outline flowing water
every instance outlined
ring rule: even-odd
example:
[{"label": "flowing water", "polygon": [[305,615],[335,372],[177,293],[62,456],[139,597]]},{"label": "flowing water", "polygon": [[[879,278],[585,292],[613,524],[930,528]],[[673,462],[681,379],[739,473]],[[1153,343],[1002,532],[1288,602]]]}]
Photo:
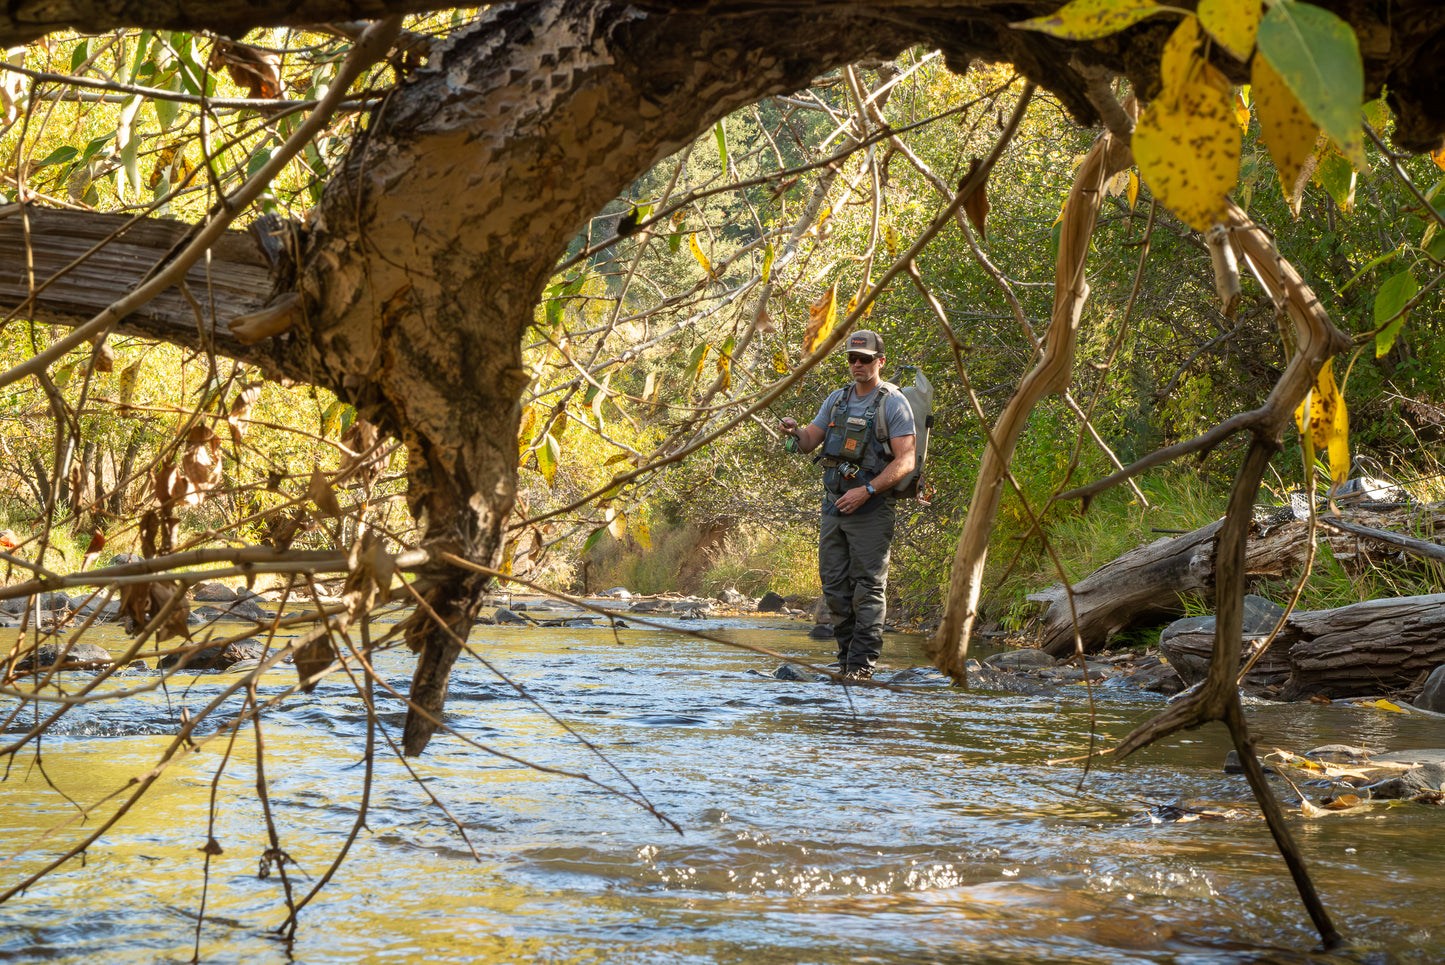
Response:
[{"label": "flowing water", "polygon": [[[382,743],[363,830],[337,874],[302,913],[294,942],[276,936],[287,911],[279,874],[257,875],[270,843],[256,792],[256,736],[250,728],[181,759],[98,844],[0,907],[0,957],[7,961],[191,961],[248,963],[494,962],[719,963],[949,962],[1208,963],[1335,961],[1434,963],[1445,960],[1443,809],[1415,803],[1292,821],[1336,926],[1353,942],[1348,957],[1310,953],[1318,942],[1242,779],[1220,769],[1229,744],[1219,727],[1181,734],[1124,762],[1083,774],[1077,765],[1049,765],[1121,735],[1161,707],[1157,697],[1101,693],[1092,715],[1081,689],[1064,701],[920,686],[905,692],[770,680],[776,660],[668,630],[477,628],[470,643],[527,696],[466,655],[454,675],[447,719],[463,738],[440,735],[414,766],[424,792]],[[34,755],[18,755],[0,786],[1,886],[10,888],[74,845],[115,808],[102,800],[154,766],[185,714],[196,714],[239,674],[200,674],[119,705],[76,707]],[[340,677],[266,715],[264,773],[289,880],[299,899],[325,873],[353,827],[362,801],[367,715],[353,685]],[[1347,707],[1294,705],[1250,709],[1261,746],[1297,750],[1338,741],[1396,750],[1445,746],[1445,722]],[[832,643],[809,640],[800,624],[762,619],[677,623],[823,663]],[[919,637],[888,636],[884,662],[895,668],[924,663]],[[395,650],[377,656],[380,675],[404,691],[413,658]],[[381,722],[399,739],[402,702],[377,688]],[[289,666],[265,675],[261,695],[280,693],[295,679]],[[1176,821],[1176,804],[1209,812],[1250,811],[1230,818]],[[118,650],[123,641],[102,631],[90,639]],[[205,875],[207,839],[218,845]],[[159,680],[125,676],[128,687]]]}]

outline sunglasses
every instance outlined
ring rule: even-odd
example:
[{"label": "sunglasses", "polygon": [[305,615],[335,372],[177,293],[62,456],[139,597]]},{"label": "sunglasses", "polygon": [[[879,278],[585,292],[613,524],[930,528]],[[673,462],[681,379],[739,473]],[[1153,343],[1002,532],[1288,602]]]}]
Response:
[{"label": "sunglasses", "polygon": [[847,360],[850,365],[855,364],[870,364],[876,360],[877,356],[863,354],[861,353],[848,353]]}]

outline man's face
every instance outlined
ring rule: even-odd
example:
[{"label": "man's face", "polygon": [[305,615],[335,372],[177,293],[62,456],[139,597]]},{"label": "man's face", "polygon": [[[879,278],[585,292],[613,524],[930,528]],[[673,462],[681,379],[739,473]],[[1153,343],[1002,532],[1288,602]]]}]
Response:
[{"label": "man's face", "polygon": [[848,356],[849,372],[857,384],[863,385],[879,378],[885,357],[881,355],[873,356],[868,353],[850,352]]}]

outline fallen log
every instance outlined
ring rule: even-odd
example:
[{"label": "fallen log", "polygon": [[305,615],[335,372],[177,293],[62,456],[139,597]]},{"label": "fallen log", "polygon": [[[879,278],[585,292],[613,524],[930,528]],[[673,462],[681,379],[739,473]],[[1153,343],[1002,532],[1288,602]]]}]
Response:
[{"label": "fallen log", "polygon": [[[1058,659],[1075,653],[1075,628],[1085,653],[1103,650],[1111,636],[1129,627],[1183,615],[1185,597],[1196,597],[1209,605],[1214,599],[1214,538],[1222,522],[1216,522],[1184,535],[1157,540],[1126,553],[1073,584],[1071,593],[1060,583],[1026,597],[1041,609],[1029,631],[1037,646]],[[1445,529],[1445,513],[1435,506],[1378,512],[1360,509],[1342,510],[1338,517],[1321,517],[1315,541],[1350,573],[1375,564],[1431,556],[1429,537]],[[1271,527],[1257,525],[1247,544],[1245,568],[1252,587],[1266,580],[1293,579],[1303,570],[1309,551],[1309,526],[1306,520],[1295,520]],[[1414,539],[1394,536],[1401,531],[1414,533]]]},{"label": "fallen log", "polygon": [[[1321,697],[1333,699],[1387,695],[1411,699],[1434,668],[1445,664],[1445,593],[1406,597],[1379,599],[1327,610],[1295,612],[1287,618],[1281,632],[1241,684],[1246,692],[1287,701]],[[1213,647],[1213,618],[1189,618],[1175,622],[1161,634],[1160,651],[1188,685],[1204,679]],[[1267,634],[1257,626],[1245,633],[1245,654]]]}]

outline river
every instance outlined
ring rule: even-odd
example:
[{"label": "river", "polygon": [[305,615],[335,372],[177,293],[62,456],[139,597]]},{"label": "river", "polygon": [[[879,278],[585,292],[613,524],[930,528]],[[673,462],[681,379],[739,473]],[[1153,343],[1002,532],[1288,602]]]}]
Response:
[{"label": "river", "polygon": [[[608,963],[1064,963],[1439,962],[1445,959],[1444,809],[1418,804],[1372,807],[1292,824],[1338,928],[1353,943],[1348,956],[1310,953],[1318,942],[1242,778],[1221,771],[1228,741],[1221,727],[1185,732],[1122,763],[1092,769],[1046,763],[1120,737],[1162,705],[1149,694],[1056,700],[918,686],[905,692],[770,680],[776,660],[669,630],[477,628],[470,642],[496,671],[464,655],[453,678],[448,722],[472,743],[441,734],[413,765],[444,813],[384,746],[377,757],[366,825],[334,879],[302,913],[293,941],[276,936],[287,909],[279,875],[257,876],[268,833],[255,792],[255,734],[247,727],[231,748],[218,739],[178,761],[118,826],[85,853],[0,907],[0,957],[9,962],[188,962],[241,963],[525,962]],[[114,804],[98,804],[83,825],[77,814],[152,767],[185,713],[195,714],[238,674],[184,675],[151,695],[75,709],[35,755],[17,755],[0,790],[5,839],[0,885],[11,887],[85,835]],[[340,675],[265,716],[265,776],[290,880],[299,898],[324,874],[354,824],[362,797],[367,713],[353,686]],[[1262,746],[1302,751],[1333,741],[1398,750],[1445,746],[1445,722],[1344,706],[1253,706],[1248,715]],[[831,648],[794,622],[760,619],[676,623],[822,663]],[[919,637],[889,635],[884,662],[894,668],[924,664]],[[379,674],[404,691],[413,658],[392,650],[377,656]],[[378,688],[380,719],[400,740],[401,702]],[[1175,806],[1250,813],[1219,820],[1175,821]],[[260,693],[279,693],[295,679],[289,666],[265,675]],[[106,627],[88,638],[118,651],[123,638]],[[512,758],[591,777],[596,783],[524,767]]]}]

